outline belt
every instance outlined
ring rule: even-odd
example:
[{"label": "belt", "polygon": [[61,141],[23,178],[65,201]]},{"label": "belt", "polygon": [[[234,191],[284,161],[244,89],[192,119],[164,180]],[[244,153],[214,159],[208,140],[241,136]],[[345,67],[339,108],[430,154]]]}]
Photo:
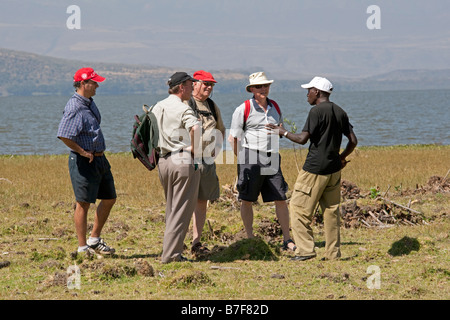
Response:
[{"label": "belt", "polygon": [[102,157],[104,154],[104,152],[96,152],[92,154],[96,157]]},{"label": "belt", "polygon": [[173,154],[183,153],[184,149],[180,149],[179,151],[169,152],[164,155],[164,158],[166,158],[172,155]]},{"label": "belt", "polygon": [[[104,154],[103,150],[102,152],[96,152],[92,153],[93,152],[88,151],[88,153],[91,153],[95,156],[93,157],[102,157]],[[80,155],[80,154],[72,150],[72,152],[78,155]]]}]

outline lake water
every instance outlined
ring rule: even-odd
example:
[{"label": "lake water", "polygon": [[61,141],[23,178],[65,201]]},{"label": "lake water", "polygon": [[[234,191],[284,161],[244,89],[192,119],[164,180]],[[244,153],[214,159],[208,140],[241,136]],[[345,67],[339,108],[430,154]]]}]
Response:
[{"label": "lake water", "polygon": [[[381,146],[415,144],[450,144],[450,113],[449,108],[450,90],[420,90],[414,91],[338,92],[332,93],[331,100],[343,108],[348,114],[359,141],[359,146]],[[56,136],[58,126],[65,105],[70,96],[51,96],[21,97],[0,97],[0,154],[30,155],[35,154],[60,154],[67,153],[68,149]],[[129,150],[134,114],[142,114],[142,104],[151,105],[167,97],[167,94],[159,95],[131,95],[103,96],[100,88],[94,98],[102,116],[102,129],[107,143],[107,151],[116,152],[125,152]],[[285,118],[296,123],[299,131],[302,129],[311,106],[306,102],[306,90],[300,92],[280,93],[271,93],[270,97],[278,102]],[[232,114],[236,107],[249,98],[250,94],[227,94],[213,93],[213,98],[221,110],[226,128],[230,127]],[[286,139],[281,139],[281,148],[292,148],[292,143]],[[343,147],[348,140],[344,136]]]}]

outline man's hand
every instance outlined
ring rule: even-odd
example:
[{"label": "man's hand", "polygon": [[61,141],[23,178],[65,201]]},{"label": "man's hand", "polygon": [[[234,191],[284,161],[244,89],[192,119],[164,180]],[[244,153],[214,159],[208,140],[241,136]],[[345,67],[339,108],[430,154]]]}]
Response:
[{"label": "man's hand", "polygon": [[273,133],[270,131],[274,131],[278,130],[278,133],[280,136],[285,135],[283,134],[288,131],[285,129],[281,123],[279,126],[272,124],[266,124],[265,128],[269,130],[268,134],[272,134]]},{"label": "man's hand", "polygon": [[89,163],[91,163],[94,159],[94,154],[89,152],[83,151],[85,152],[81,153],[82,156],[87,158],[89,159]]},{"label": "man's hand", "polygon": [[349,161],[350,163],[350,160],[346,161],[348,160],[344,159],[341,158],[341,169],[345,168],[345,166],[346,166]]}]

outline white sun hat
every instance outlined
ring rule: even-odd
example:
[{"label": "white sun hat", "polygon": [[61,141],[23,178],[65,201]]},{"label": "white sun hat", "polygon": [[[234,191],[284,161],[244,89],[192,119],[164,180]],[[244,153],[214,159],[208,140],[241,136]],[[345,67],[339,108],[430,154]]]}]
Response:
[{"label": "white sun hat", "polygon": [[251,74],[249,77],[249,82],[250,82],[246,87],[246,91],[250,92],[249,89],[249,87],[257,85],[270,84],[274,82],[274,80],[269,80],[264,72],[258,72]]},{"label": "white sun hat", "polygon": [[328,92],[326,93],[331,93],[333,89],[333,85],[332,84],[328,79],[321,77],[315,77],[309,82],[311,83],[301,85],[301,87],[307,89],[311,88],[315,88],[321,91]]}]

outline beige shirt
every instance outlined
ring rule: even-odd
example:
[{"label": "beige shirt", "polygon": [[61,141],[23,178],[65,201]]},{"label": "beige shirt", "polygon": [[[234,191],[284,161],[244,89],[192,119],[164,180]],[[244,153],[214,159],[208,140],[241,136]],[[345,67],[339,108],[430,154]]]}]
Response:
[{"label": "beige shirt", "polygon": [[[212,159],[207,162],[212,161],[222,148],[225,131],[225,126],[224,126],[220,110],[217,106],[213,100],[214,107],[216,112],[217,122],[212,114],[207,115],[200,113],[198,114],[198,118],[201,124],[202,130],[202,135],[201,139],[203,156],[204,160],[207,159]],[[210,113],[209,106],[207,100],[203,101],[197,100],[194,96],[194,100],[196,103],[198,111],[204,111]],[[188,100],[183,102],[188,105]]]},{"label": "beige shirt", "polygon": [[201,125],[192,109],[188,105],[184,104],[178,96],[172,94],[165,99],[157,103],[152,110],[158,122],[159,134],[159,139],[158,146],[160,149],[160,155],[163,156],[170,152],[175,152],[190,146],[190,137],[189,133],[192,127],[196,125]]}]

